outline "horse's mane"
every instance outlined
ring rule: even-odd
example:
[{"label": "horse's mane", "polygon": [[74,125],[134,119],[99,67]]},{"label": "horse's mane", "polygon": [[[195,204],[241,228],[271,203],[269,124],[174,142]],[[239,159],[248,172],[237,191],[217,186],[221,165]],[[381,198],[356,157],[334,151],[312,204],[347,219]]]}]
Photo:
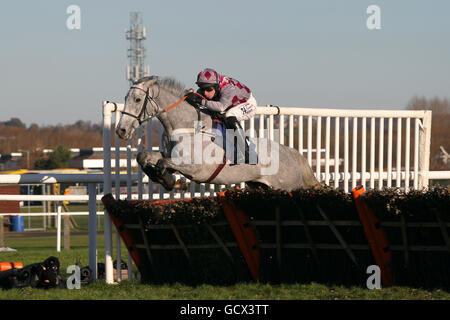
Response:
[{"label": "horse's mane", "polygon": [[159,87],[169,91],[172,94],[180,98],[181,98],[186,95],[186,90],[183,84],[174,78],[173,77],[169,77],[159,78],[155,76],[147,76],[137,80],[137,81],[133,83],[135,85],[146,82],[151,80],[155,80],[156,77],[156,82],[159,86]]},{"label": "horse's mane", "polygon": [[160,87],[165,89],[167,90],[174,95],[180,98],[181,98],[186,95],[186,90],[183,84],[177,80],[171,77],[167,77],[167,78],[158,79],[157,83],[158,83]]}]

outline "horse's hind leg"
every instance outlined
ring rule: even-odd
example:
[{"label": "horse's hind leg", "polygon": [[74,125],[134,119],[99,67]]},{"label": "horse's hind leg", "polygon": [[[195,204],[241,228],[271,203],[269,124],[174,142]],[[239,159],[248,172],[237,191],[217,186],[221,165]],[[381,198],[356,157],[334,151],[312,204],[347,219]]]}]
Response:
[{"label": "horse's hind leg", "polygon": [[268,185],[261,182],[253,181],[247,181],[246,184],[247,188],[251,190],[259,190],[266,191],[270,189],[270,188]]}]

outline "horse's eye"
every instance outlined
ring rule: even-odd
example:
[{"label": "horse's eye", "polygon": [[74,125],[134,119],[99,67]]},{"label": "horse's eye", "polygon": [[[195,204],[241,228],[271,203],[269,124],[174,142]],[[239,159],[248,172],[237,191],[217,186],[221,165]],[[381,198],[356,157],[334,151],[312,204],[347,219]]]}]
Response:
[{"label": "horse's eye", "polygon": [[141,100],[141,98],[137,98],[136,97],[135,102],[139,103]]}]

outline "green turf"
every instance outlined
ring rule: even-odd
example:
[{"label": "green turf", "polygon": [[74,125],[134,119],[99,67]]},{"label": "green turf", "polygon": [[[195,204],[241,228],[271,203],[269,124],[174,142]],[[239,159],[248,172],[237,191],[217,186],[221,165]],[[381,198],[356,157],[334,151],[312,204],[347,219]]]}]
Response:
[{"label": "green turf", "polygon": [[[313,283],[301,284],[283,284],[277,285],[246,283],[241,283],[230,286],[222,286],[202,285],[193,287],[180,284],[168,285],[149,285],[139,284],[136,280],[132,281],[123,280],[120,284],[107,285],[104,281],[100,280],[78,290],[60,289],[52,289],[48,290],[31,288],[4,290],[0,290],[0,300],[12,299],[17,300],[41,299],[46,300],[74,300],[78,299],[89,300],[121,300],[130,299],[159,300],[183,299],[194,300],[232,300],[236,299],[263,300],[329,300],[368,299],[387,300],[414,299],[427,300],[431,299],[450,300],[450,292],[441,289],[427,290],[418,288],[398,287],[384,288],[380,290],[369,290],[363,287],[328,286],[324,284]],[[66,272],[68,266],[76,263],[79,258],[84,266],[88,264],[88,236],[71,236],[71,249],[56,252],[56,237],[32,238],[11,238],[6,235],[5,246],[19,250],[15,252],[0,252],[0,261],[15,261],[27,264],[44,261],[48,256],[55,256],[61,261],[61,274],[65,279],[69,276]],[[98,260],[104,262],[104,248],[103,235],[98,235]],[[115,244],[115,235],[112,240]],[[122,256],[126,256],[125,251]]]},{"label": "green turf", "polygon": [[194,287],[179,284],[169,285],[145,285],[132,281],[124,280],[120,284],[108,285],[102,280],[84,287],[79,290],[57,289],[44,290],[31,288],[15,289],[0,292],[0,299],[13,299],[17,300],[30,299],[75,300],[79,299],[86,300],[182,300],[299,300],[364,300],[368,299],[385,300],[450,300],[450,293],[440,290],[431,291],[404,287],[395,287],[378,290],[370,290],[356,287],[328,286],[316,283],[304,284],[284,284],[278,285],[243,283],[230,286],[220,286],[202,285]]}]

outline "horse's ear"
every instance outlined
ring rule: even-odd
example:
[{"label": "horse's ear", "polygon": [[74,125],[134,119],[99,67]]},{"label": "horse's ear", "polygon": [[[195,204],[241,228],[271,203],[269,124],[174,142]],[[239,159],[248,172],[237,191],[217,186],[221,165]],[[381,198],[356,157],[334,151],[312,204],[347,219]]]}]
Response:
[{"label": "horse's ear", "polygon": [[148,76],[141,78],[137,80],[134,84],[135,85],[143,83],[141,84],[144,84],[144,82],[146,87],[150,87],[152,85],[157,82],[158,78],[157,76]]}]

